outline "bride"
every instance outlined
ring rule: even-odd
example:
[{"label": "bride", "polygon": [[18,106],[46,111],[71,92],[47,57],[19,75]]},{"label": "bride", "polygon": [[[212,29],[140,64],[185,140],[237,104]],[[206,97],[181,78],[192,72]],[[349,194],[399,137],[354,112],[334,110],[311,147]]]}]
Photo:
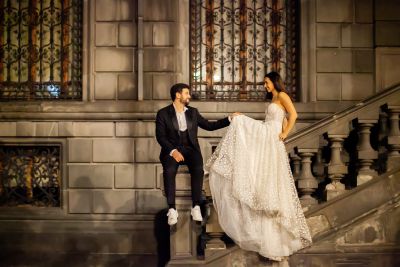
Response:
[{"label": "bride", "polygon": [[[279,261],[299,250],[310,245],[312,241],[298,197],[285,148],[283,141],[293,127],[297,117],[297,113],[290,98],[284,91],[282,79],[277,72],[269,72],[264,79],[264,88],[273,95],[271,103],[266,107],[266,117],[264,122],[258,121],[243,115],[235,116],[226,133],[217,147],[215,152],[207,162],[206,167],[209,171],[209,181],[215,207],[217,211],[220,225],[227,235],[235,241],[242,249],[255,251],[265,257]],[[284,117],[288,112],[288,120]]]}]

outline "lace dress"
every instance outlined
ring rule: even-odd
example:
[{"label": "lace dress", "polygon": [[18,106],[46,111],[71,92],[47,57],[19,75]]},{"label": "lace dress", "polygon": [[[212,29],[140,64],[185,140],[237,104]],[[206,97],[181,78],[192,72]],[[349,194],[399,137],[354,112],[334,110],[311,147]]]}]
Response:
[{"label": "lace dress", "polygon": [[299,250],[310,245],[312,241],[298,197],[284,144],[279,138],[285,113],[281,107],[273,102],[267,106],[265,122],[255,120],[243,115],[236,116],[231,123],[224,136],[206,165],[209,172],[209,181],[215,207],[218,213],[219,223],[227,235],[231,238],[243,249],[257,252],[263,256],[275,260],[281,260]]}]

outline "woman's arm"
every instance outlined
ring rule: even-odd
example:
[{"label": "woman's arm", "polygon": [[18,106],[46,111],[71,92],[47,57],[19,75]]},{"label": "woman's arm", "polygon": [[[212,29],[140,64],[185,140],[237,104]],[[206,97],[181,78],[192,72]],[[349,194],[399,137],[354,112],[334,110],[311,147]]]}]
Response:
[{"label": "woman's arm", "polygon": [[285,108],[288,114],[288,120],[286,126],[284,125],[282,132],[279,136],[281,140],[284,140],[293,127],[297,118],[297,113],[295,108],[289,96],[284,92],[280,92],[278,96],[281,103]]}]

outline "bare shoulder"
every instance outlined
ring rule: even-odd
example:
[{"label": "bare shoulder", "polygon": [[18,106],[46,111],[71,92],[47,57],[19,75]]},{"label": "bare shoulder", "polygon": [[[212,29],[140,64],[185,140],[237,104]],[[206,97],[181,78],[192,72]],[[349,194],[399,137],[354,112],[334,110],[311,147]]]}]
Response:
[{"label": "bare shoulder", "polygon": [[289,95],[285,92],[279,92],[278,94],[278,98],[281,100],[288,101],[286,100],[291,100]]}]

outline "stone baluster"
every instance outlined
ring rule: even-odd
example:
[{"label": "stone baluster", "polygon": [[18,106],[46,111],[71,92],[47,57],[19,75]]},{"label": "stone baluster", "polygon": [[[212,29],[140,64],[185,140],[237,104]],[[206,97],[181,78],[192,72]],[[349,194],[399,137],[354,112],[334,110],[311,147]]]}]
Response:
[{"label": "stone baluster", "polygon": [[[190,212],[192,207],[191,193],[190,176],[187,166],[180,166],[176,178],[176,208],[179,214],[178,223],[170,228],[170,247],[171,259],[168,266],[172,266],[179,265],[182,259],[195,260],[197,259],[197,245],[199,236],[201,232],[201,226],[192,221]],[[163,184],[161,189],[164,189]]]},{"label": "stone baluster", "polygon": [[[220,238],[225,234],[219,224],[217,211],[216,211],[212,201],[209,201],[209,214],[206,223],[206,232],[210,237],[211,239],[207,241],[205,252],[205,257],[208,258],[213,254],[219,251],[226,249],[226,245]],[[203,187],[207,198],[211,200],[211,193],[209,183],[208,175],[207,174],[204,180]]]},{"label": "stone baluster", "polygon": [[300,192],[300,201],[302,206],[307,208],[319,203],[311,194],[318,188],[318,182],[311,172],[311,165],[312,161],[311,158],[317,153],[318,149],[318,144],[311,139],[308,144],[304,144],[300,147],[297,148],[297,153],[301,158],[301,172],[298,179],[298,189]]},{"label": "stone baluster", "polygon": [[293,151],[291,152],[290,152],[289,156],[292,162],[292,168],[293,166],[292,172],[292,176],[293,174],[294,181],[297,181],[300,175],[301,169],[301,158]]},{"label": "stone baluster", "polygon": [[330,161],[327,167],[328,176],[331,180],[331,183],[327,184],[325,190],[325,194],[326,200],[329,200],[344,192],[345,190],[345,185],[340,182],[340,181],[348,171],[347,172],[347,167],[343,162],[341,157],[341,153],[343,142],[347,135],[335,134],[329,134],[328,132],[328,137],[330,141],[331,155]]},{"label": "stone baluster", "polygon": [[400,106],[390,106],[390,104],[387,108],[389,117],[389,122],[390,128],[389,126],[388,143],[387,141],[388,147],[388,156],[386,168],[387,170],[388,171],[396,167],[400,166],[400,137],[399,120]]},{"label": "stone baluster", "polygon": [[376,119],[359,119],[357,129],[358,127],[358,133],[359,139],[358,137],[357,152],[357,156],[360,167],[357,177],[357,186],[362,184],[370,180],[377,175],[377,172],[371,168],[373,163],[378,157],[378,152],[374,150],[371,146],[370,139],[370,135],[371,131],[370,130],[378,120]]},{"label": "stone baluster", "polygon": [[322,156],[323,152],[323,148],[328,145],[327,141],[321,137],[320,139],[320,143],[317,154],[316,155],[312,170],[319,184],[325,180],[325,171],[326,163],[323,158]]}]

